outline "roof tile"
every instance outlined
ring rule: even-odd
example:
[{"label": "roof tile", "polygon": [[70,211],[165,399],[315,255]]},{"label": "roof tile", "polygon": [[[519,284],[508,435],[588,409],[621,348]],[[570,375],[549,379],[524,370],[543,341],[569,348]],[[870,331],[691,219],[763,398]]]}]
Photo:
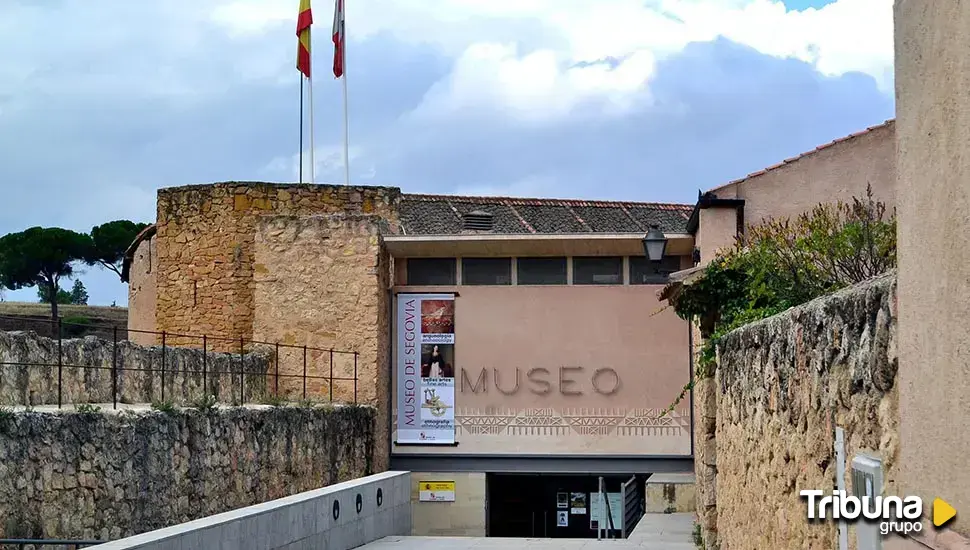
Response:
[{"label": "roof tile", "polygon": [[417,194],[404,194],[400,204],[402,226],[407,234],[447,235],[461,233],[460,215],[475,210],[485,210],[494,215],[496,233],[514,234],[535,233],[553,234],[597,232],[608,233],[639,233],[652,224],[658,224],[664,230],[670,232],[683,232],[693,205],[677,204],[502,197],[479,197]]}]

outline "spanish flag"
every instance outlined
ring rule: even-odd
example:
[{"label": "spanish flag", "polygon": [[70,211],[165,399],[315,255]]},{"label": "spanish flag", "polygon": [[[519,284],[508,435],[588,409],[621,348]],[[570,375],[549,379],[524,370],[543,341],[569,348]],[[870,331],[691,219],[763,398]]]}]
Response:
[{"label": "spanish flag", "polygon": [[310,0],[300,0],[300,5],[296,29],[296,33],[298,37],[297,68],[305,77],[311,78],[311,47],[310,28],[313,22]]}]

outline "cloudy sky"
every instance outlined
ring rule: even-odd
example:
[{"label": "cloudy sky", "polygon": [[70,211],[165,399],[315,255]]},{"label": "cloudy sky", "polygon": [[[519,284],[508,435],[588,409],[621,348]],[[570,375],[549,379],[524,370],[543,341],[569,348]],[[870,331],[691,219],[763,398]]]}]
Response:
[{"label": "cloudy sky", "polygon": [[[396,185],[408,192],[484,194],[694,202],[699,188],[707,189],[893,116],[891,0],[449,0],[346,0],[352,184]],[[0,12],[0,234],[40,225],[83,230],[113,218],[154,221],[155,190],[162,187],[227,180],[296,181],[299,144],[299,74],[294,67],[296,0],[2,0]],[[314,0],[314,85],[316,182],[342,183],[342,87],[330,75],[333,1]],[[126,289],[112,273],[89,267],[81,276],[95,304],[126,303]],[[6,300],[36,300],[36,291],[6,292]]]}]

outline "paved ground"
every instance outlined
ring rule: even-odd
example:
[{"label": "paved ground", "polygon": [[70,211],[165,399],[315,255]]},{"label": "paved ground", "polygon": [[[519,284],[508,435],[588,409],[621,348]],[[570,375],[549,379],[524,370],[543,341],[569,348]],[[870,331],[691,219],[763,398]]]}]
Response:
[{"label": "paved ground", "polygon": [[528,549],[533,550],[551,549],[564,550],[611,550],[695,550],[691,537],[693,527],[693,514],[648,514],[642,519],[629,539],[623,540],[567,539],[523,539],[501,538],[435,537],[406,537],[396,536],[388,537],[361,547],[362,550],[498,550]]}]

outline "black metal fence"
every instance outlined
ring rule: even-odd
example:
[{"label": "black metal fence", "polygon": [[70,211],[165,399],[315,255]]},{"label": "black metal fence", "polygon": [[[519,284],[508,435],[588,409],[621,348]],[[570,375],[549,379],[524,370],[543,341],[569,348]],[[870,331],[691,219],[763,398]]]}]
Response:
[{"label": "black metal fence", "polygon": [[[129,403],[165,401],[168,386],[168,400],[177,401],[173,390],[182,389],[181,400],[186,401],[212,395],[217,401],[237,404],[275,402],[301,395],[303,400],[324,400],[341,402],[358,401],[359,352],[233,337],[139,330],[113,325],[46,320],[0,315],[8,329],[50,334],[51,348],[50,353],[32,352],[35,357],[44,356],[46,360],[7,360],[17,355],[15,350],[0,350],[0,395],[18,394],[19,388],[4,388],[15,376],[5,367],[21,367],[29,378],[32,371],[43,371],[49,381],[50,399],[41,398],[36,402],[26,395],[23,405],[81,404],[77,399],[65,394],[65,373],[72,369],[83,369],[85,382],[92,378],[86,371],[107,373],[109,380],[98,379],[110,387],[83,394],[109,395],[114,409],[120,401]],[[85,333],[97,335],[97,345],[110,350],[110,359],[102,355],[84,364],[78,363],[80,354],[66,352],[65,343],[77,342]],[[143,399],[134,400],[119,388],[119,379],[131,378],[127,373],[142,377],[138,383],[147,390]],[[136,346],[148,351],[149,365],[129,366],[132,361],[123,359]],[[195,351],[198,364],[190,368],[185,361],[174,360],[188,349]],[[265,359],[265,369],[252,367],[256,357]],[[137,335],[145,343],[129,342],[131,335]],[[38,330],[38,323],[46,324],[46,330]],[[11,326],[17,321],[22,321],[22,327]],[[225,395],[224,386],[229,386],[230,395]],[[102,338],[103,334],[111,334],[110,340]],[[93,403],[92,399],[83,399],[83,403]],[[212,368],[212,363],[219,363],[220,368]],[[186,382],[190,376],[195,383]]]}]

